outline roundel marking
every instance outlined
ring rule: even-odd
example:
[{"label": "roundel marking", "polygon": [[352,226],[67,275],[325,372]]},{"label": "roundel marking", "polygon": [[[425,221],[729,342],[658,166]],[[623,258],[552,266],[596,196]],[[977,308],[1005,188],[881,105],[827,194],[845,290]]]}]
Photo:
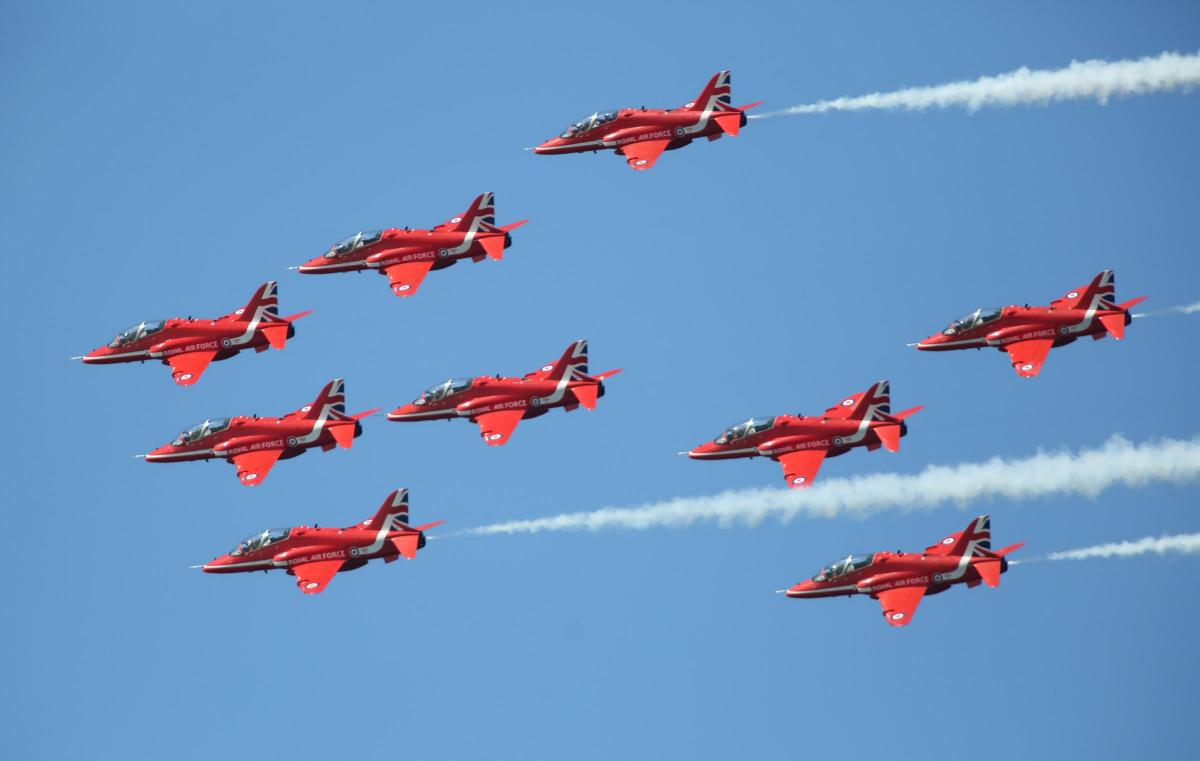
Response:
[{"label": "roundel marking", "polygon": [[849,398],[841,402],[841,406],[851,406],[855,403],[853,398]]},{"label": "roundel marking", "polygon": [[315,582],[307,582],[304,586],[305,589],[313,589],[319,586],[319,583]]},{"label": "roundel marking", "polygon": [[228,338],[224,338],[221,343],[224,348],[230,348],[232,345],[232,340]]},{"label": "roundel marking", "polygon": [[1073,291],[1067,294],[1067,298],[1078,298],[1079,294],[1077,291]]},{"label": "roundel marking", "polygon": [[954,544],[954,538],[952,537],[948,537],[944,539],[940,542],[944,545]]},{"label": "roundel marking", "polygon": [[190,380],[193,376],[191,373],[186,373],[179,376],[179,379],[182,381]]},{"label": "roundel marking", "polygon": [[894,621],[898,621],[904,619],[906,614],[902,612],[895,612],[890,615],[890,619]]},{"label": "roundel marking", "polygon": [[548,372],[553,370],[553,365],[545,365],[540,369],[544,372]]},{"label": "roundel marking", "polygon": [[792,479],[792,484],[802,484],[806,482],[806,477],[802,476],[798,476]]},{"label": "roundel marking", "polygon": [[463,218],[459,217],[455,217],[450,220],[450,222],[456,224],[461,222]]},{"label": "roundel marking", "polygon": [[298,443],[298,439],[294,436],[290,436],[287,440],[289,446],[296,446]]},{"label": "roundel marking", "polygon": [[498,433],[493,433],[487,436],[489,441],[494,441],[502,438],[502,434]]}]

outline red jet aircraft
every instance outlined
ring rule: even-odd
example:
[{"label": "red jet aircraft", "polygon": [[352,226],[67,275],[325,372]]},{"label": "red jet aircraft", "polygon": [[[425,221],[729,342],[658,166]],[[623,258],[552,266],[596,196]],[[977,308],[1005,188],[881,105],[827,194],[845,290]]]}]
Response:
[{"label": "red jet aircraft", "polygon": [[866,555],[852,555],[828,565],[817,575],[786,590],[788,598],[805,598],[865,594],[880,601],[885,619],[890,625],[898,627],[908,624],[924,596],[941,593],[954,584],[965,583],[972,588],[984,583],[991,587],[999,587],[1001,574],[1008,569],[1007,555],[1023,546],[1022,542],[995,551],[991,550],[990,520],[987,515],[974,518],[965,531],[954,534],[927,548],[923,553],[883,552]]},{"label": "red jet aircraft", "polygon": [[570,345],[560,359],[520,378],[486,377],[452,379],[429,388],[413,403],[399,407],[387,415],[389,421],[406,422],[443,419],[466,418],[479,425],[483,439],[489,446],[500,446],[506,443],[521,420],[537,417],[556,407],[562,407],[569,412],[581,405],[587,409],[594,409],[598,399],[606,392],[602,381],[622,371],[618,369],[592,376],[588,375],[587,341],[581,339]]},{"label": "red jet aircraft", "polygon": [[344,380],[337,378],[325,386],[314,402],[280,418],[260,417],[256,416],[206,420],[185,430],[171,443],[142,456],[149,462],[173,462],[222,458],[237,467],[237,474],[243,485],[253,486],[262,482],[278,460],[292,458],[313,447],[328,451],[338,446],[349,449],[362,431],[361,420],[379,411],[375,409],[351,416],[345,414]]},{"label": "red jet aircraft", "polygon": [[694,459],[727,459],[766,456],[781,463],[787,483],[792,488],[811,486],[825,458],[839,456],[854,447],[865,446],[872,452],[882,446],[894,452],[899,450],[901,437],[907,434],[906,419],[924,407],[918,406],[893,415],[890,410],[889,382],[880,381],[865,392],[851,396],[836,406],[826,410],[823,416],[784,415],[751,419],[731,427],[715,440],[682,453]]},{"label": "red jet aircraft", "polygon": [[1039,373],[1051,348],[1066,345],[1086,335],[1098,340],[1110,334],[1117,339],[1124,338],[1125,328],[1133,320],[1129,310],[1147,298],[1141,297],[1119,304],[1115,304],[1115,277],[1112,270],[1105,270],[1096,276],[1090,284],[1073,290],[1047,307],[1011,306],[979,309],[955,321],[941,333],[933,335],[916,344],[917,350],[942,351],[973,348],[995,347],[1008,353],[1015,370],[1020,377],[1034,377]]},{"label": "red jet aircraft", "polygon": [[444,523],[440,521],[417,527],[409,527],[408,489],[399,489],[388,496],[373,518],[343,529],[301,526],[288,529],[270,529],[242,540],[230,553],[202,566],[203,571],[211,573],[233,573],[284,568],[297,579],[297,585],[304,594],[321,593],[336,573],[361,568],[371,559],[382,558],[388,564],[401,556],[413,560],[426,542],[424,531]]},{"label": "red jet aircraft", "polygon": [[278,317],[277,283],[272,281],[261,285],[248,304],[232,313],[213,320],[182,318],[142,322],[119,333],[107,346],[98,348],[79,359],[88,364],[109,364],[157,359],[171,367],[174,380],[179,385],[191,385],[197,382],[211,362],[223,360],[251,348],[260,353],[271,347],[281,350],[295,333],[293,322],[312,313],[308,311],[285,317]]},{"label": "red jet aircraft", "polygon": [[664,151],[680,148],[701,137],[716,140],[726,134],[737,136],[741,127],[747,124],[746,111],[757,106],[762,102],[739,107],[731,106],[731,77],[729,71],[721,71],[714,76],[695,101],[671,110],[624,109],[617,111],[598,112],[571,125],[559,137],[550,139],[534,149],[537,154],[561,154],[611,149],[624,157],[634,170],[650,170]]},{"label": "red jet aircraft", "polygon": [[392,290],[398,297],[414,296],[428,272],[449,267],[467,257],[478,263],[486,257],[496,260],[502,260],[504,249],[511,245],[511,231],[529,222],[524,220],[502,227],[495,226],[494,193],[488,192],[476,198],[467,212],[429,230],[399,229],[394,228],[381,231],[365,231],[349,237],[333,245],[328,252],[307,262],[296,269],[303,274],[321,274],[373,270],[389,278]]}]

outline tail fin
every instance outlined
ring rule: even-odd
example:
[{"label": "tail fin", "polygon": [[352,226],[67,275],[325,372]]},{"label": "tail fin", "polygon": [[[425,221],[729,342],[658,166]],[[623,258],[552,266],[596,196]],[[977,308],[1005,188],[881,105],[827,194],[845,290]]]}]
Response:
[{"label": "tail fin", "polygon": [[475,199],[468,210],[454,222],[454,230],[458,232],[502,232],[495,224],[494,192],[485,192]]},{"label": "tail fin", "polygon": [[879,381],[866,391],[846,398],[838,405],[826,410],[825,417],[834,418],[860,420],[894,420],[890,415],[890,385],[888,381]]},{"label": "tail fin", "polygon": [[277,281],[270,281],[260,286],[247,304],[230,315],[238,322],[279,322],[278,309]]},{"label": "tail fin", "polygon": [[334,379],[324,387],[312,404],[302,407],[299,412],[303,418],[317,420],[350,420],[345,411],[345,392],[343,379]]},{"label": "tail fin", "polygon": [[544,377],[548,380],[580,380],[588,378],[588,346],[586,340],[580,339],[569,346],[563,354],[549,369],[542,368],[548,374]]},{"label": "tail fin", "polygon": [[691,111],[737,112],[732,105],[731,92],[731,75],[729,70],[719,72],[712,77],[695,101],[686,105],[685,109]]},{"label": "tail fin", "polygon": [[991,549],[990,516],[985,515],[974,518],[964,531],[954,534],[927,548],[926,553],[939,555],[966,556],[974,557],[979,556],[989,557],[993,556]]},{"label": "tail fin", "polygon": [[1073,289],[1061,298],[1052,302],[1051,306],[1058,308],[1093,309],[1116,309],[1115,298],[1115,274],[1113,270],[1105,270],[1098,274],[1088,285]]},{"label": "tail fin", "polygon": [[409,525],[408,489],[400,488],[388,495],[383,502],[376,514],[370,519],[362,522],[357,528],[373,531],[384,529],[391,531],[401,530]]}]

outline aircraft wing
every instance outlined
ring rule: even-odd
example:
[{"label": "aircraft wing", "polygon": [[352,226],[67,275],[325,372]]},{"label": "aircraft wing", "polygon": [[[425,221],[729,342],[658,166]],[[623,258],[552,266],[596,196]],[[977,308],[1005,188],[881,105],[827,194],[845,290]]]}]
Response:
[{"label": "aircraft wing", "polygon": [[328,583],[341,568],[345,561],[338,559],[296,564],[289,569],[296,577],[298,586],[304,594],[317,594],[323,591]]},{"label": "aircraft wing", "polygon": [[622,151],[630,167],[638,171],[651,169],[669,144],[669,140],[647,140],[633,143],[622,146]]},{"label": "aircraft wing", "polygon": [[777,458],[783,468],[786,481],[791,488],[810,487],[827,454],[827,450],[821,449],[811,449],[791,452],[782,455]]},{"label": "aircraft wing", "polygon": [[488,445],[493,446],[500,446],[506,443],[524,415],[524,411],[520,409],[513,409],[485,413],[476,417],[476,422],[480,425],[481,434]]},{"label": "aircraft wing", "polygon": [[400,263],[386,268],[382,271],[389,277],[391,287],[396,296],[403,297],[411,296],[415,294],[423,280],[430,270],[434,262],[430,260]]},{"label": "aircraft wing", "polygon": [[1033,377],[1038,374],[1053,344],[1053,339],[1035,339],[1024,341],[1019,341],[1006,345],[1005,349],[1010,356],[1014,369],[1020,377]]},{"label": "aircraft wing", "polygon": [[882,608],[884,617],[891,626],[899,627],[909,624],[926,591],[926,586],[905,586],[887,590],[879,593],[878,598]]},{"label": "aircraft wing", "polygon": [[183,386],[191,385],[197,382],[217,354],[217,350],[209,350],[176,354],[166,359],[172,370],[172,375],[176,383]]},{"label": "aircraft wing", "polygon": [[243,485],[250,486],[257,485],[262,482],[283,453],[283,449],[261,449],[236,455],[231,458],[231,462],[237,467],[237,475]]}]

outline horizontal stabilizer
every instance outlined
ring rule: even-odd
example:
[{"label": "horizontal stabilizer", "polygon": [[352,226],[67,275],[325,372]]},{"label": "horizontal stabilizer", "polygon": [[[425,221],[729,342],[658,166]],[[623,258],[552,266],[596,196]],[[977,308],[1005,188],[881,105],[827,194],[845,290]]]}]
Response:
[{"label": "horizontal stabilizer", "polygon": [[502,260],[504,248],[505,239],[503,235],[489,235],[480,239],[481,244],[490,259],[497,260]]},{"label": "horizontal stabilizer", "polygon": [[1125,334],[1125,325],[1126,315],[1123,313],[1103,315],[1099,318],[1105,329],[1117,340],[1123,339]]},{"label": "horizontal stabilizer", "polygon": [[270,346],[278,350],[284,349],[286,345],[287,335],[290,325],[287,323],[273,323],[261,327],[261,331],[268,341]]},{"label": "horizontal stabilizer", "polygon": [[584,408],[590,410],[595,409],[597,403],[599,384],[595,383],[585,383],[574,386],[571,390]]},{"label": "horizontal stabilizer", "polygon": [[407,534],[391,539],[393,545],[402,556],[408,559],[414,559],[417,554],[419,539],[419,535],[414,533],[412,534]]},{"label": "horizontal stabilizer", "polygon": [[978,572],[984,583],[993,588],[1000,586],[1001,564],[1000,559],[988,558],[975,563],[975,568]]},{"label": "horizontal stabilizer", "polygon": [[728,113],[720,113],[714,114],[712,118],[723,131],[732,136],[737,136],[739,133],[742,116],[741,112],[732,112]]},{"label": "horizontal stabilizer", "polygon": [[874,429],[876,433],[883,445],[888,451],[895,452],[900,450],[901,426],[898,424],[885,424]]},{"label": "horizontal stabilizer", "polygon": [[329,430],[335,441],[343,448],[352,448],[355,431],[355,425],[346,423],[340,423],[330,426]]},{"label": "horizontal stabilizer", "polygon": [[898,420],[902,421],[923,410],[925,405],[919,405],[895,414],[893,417]]}]

